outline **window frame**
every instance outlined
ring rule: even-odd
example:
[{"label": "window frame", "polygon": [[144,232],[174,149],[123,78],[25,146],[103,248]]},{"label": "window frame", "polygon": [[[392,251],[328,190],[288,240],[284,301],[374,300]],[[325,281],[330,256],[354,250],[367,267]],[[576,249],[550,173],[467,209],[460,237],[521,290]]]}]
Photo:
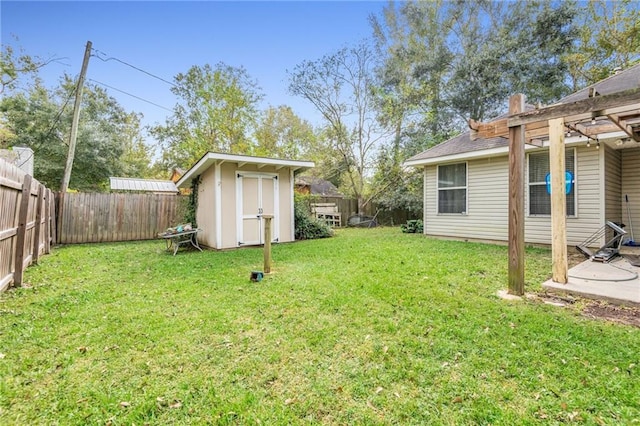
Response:
[{"label": "window frame", "polygon": [[[436,172],[436,215],[468,215],[468,209],[469,195],[468,184],[469,172],[468,161],[459,162],[444,164],[438,164]],[[465,196],[464,211],[460,212],[440,212],[440,191],[460,190],[464,188]],[[443,167],[462,165],[460,164],[464,164],[465,176],[464,182],[464,186],[460,186],[441,188],[440,185],[440,171]]]},{"label": "window frame", "polygon": [[[531,189],[532,186],[546,186],[546,182],[530,182],[531,166],[531,155],[537,155],[546,153],[550,168],[549,150],[546,151],[527,152],[527,171],[526,176],[527,182],[526,186],[527,196],[527,216],[532,217],[550,217],[552,213],[531,213],[531,202],[532,204]],[[569,197],[573,197],[573,202],[574,210],[573,214],[569,214],[567,209],[566,217],[571,218],[577,218],[578,216],[577,176],[577,151],[575,147],[565,148],[565,160],[567,156],[567,152],[572,151],[573,155],[573,183],[571,193],[566,195],[566,202],[569,202]],[[568,169],[565,163],[565,170],[569,170]],[[550,193],[546,195],[550,197]]]}]

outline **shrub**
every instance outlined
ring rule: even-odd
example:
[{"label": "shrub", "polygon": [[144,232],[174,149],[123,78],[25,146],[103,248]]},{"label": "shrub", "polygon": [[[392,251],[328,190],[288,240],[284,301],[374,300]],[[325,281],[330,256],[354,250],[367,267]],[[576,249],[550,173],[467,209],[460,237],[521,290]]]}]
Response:
[{"label": "shrub", "polygon": [[331,237],[333,233],[332,229],[325,223],[316,219],[311,217],[310,210],[310,197],[308,196],[296,194],[295,197],[294,211],[295,233],[295,240],[313,239]]},{"label": "shrub", "polygon": [[400,227],[403,233],[423,233],[423,231],[424,225],[422,220],[418,219],[419,220],[408,220],[404,225],[403,223]]}]

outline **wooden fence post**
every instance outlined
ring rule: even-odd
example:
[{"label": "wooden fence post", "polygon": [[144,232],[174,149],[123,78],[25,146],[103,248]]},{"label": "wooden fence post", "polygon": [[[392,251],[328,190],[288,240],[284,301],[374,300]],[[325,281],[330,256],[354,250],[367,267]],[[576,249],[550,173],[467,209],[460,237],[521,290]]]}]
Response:
[{"label": "wooden fence post", "polygon": [[52,196],[52,191],[45,187],[44,210],[45,219],[44,217],[45,224],[44,231],[45,235],[44,244],[44,254],[49,254],[50,252],[52,237],[51,216],[52,208],[51,210]]},{"label": "wooden fence post", "polygon": [[56,203],[56,239],[55,237],[56,245],[64,241],[62,228],[63,224],[64,202],[64,193],[60,192],[57,192]]},{"label": "wooden fence post", "polygon": [[16,239],[14,273],[14,286],[22,286],[24,267],[24,256],[28,214],[30,197],[31,195],[31,187],[32,177],[29,175],[25,175],[22,187],[21,199],[18,216],[18,225]]},{"label": "wooden fence post", "polygon": [[32,255],[33,263],[37,264],[39,259],[40,249],[40,243],[42,223],[42,212],[44,197],[44,193],[45,187],[41,183],[38,187],[38,193],[36,205],[36,212],[34,232],[33,242],[32,249]]},{"label": "wooden fence post", "polygon": [[264,273],[270,273],[271,269],[271,221],[274,216],[268,215],[262,215],[265,224],[264,233]]}]

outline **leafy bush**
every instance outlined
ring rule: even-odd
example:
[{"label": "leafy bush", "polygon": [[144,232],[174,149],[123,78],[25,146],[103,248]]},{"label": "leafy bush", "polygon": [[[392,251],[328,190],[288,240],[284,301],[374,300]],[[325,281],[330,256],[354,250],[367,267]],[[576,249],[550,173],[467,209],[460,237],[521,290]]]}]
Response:
[{"label": "leafy bush", "polygon": [[314,239],[330,237],[334,234],[332,230],[326,223],[311,217],[310,208],[310,196],[296,194],[295,197],[294,211],[295,233],[295,240]]},{"label": "leafy bush", "polygon": [[423,233],[424,225],[422,220],[418,219],[419,220],[408,220],[404,225],[403,223],[400,227],[403,233]]}]

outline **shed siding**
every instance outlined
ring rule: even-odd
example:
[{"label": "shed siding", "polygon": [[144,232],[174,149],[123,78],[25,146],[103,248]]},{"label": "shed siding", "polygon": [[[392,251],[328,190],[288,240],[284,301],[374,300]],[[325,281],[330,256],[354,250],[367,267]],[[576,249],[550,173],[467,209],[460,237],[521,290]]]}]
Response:
[{"label": "shed siding", "polygon": [[[427,166],[424,173],[425,187],[425,234],[437,236],[502,241],[508,241],[508,156],[502,156],[468,161],[468,187],[467,191],[468,203],[468,215],[438,215],[437,210],[437,166]],[[578,200],[576,217],[567,217],[567,244],[574,245],[582,242],[602,225],[599,218],[601,213],[601,178],[599,150],[579,146],[576,150],[577,165],[576,176],[576,188]],[[530,243],[551,244],[551,216],[531,216],[527,214],[525,220],[525,242]],[[525,182],[527,182],[527,162],[525,162]],[[525,206],[528,206],[527,190],[525,190]]]},{"label": "shed siding", "polygon": [[236,163],[223,163],[221,166],[221,182],[220,191],[222,191],[221,201],[222,203],[220,211],[222,216],[221,221],[221,228],[222,239],[221,237],[222,248],[226,248],[237,247],[237,230],[236,223],[238,216],[236,209],[236,172],[238,168]]},{"label": "shed siding", "polygon": [[[627,225],[627,230],[630,234],[633,227],[633,239],[636,241],[640,240],[640,148],[624,149],[621,156],[622,172],[621,203],[621,208],[624,212],[624,218],[623,222]],[[631,219],[630,224],[628,219],[627,206],[631,215]],[[629,201],[629,206],[626,205],[625,196],[627,194]]]},{"label": "shed siding", "polygon": [[[291,215],[292,197],[289,168],[276,168],[272,166],[259,168],[255,165],[246,165],[240,168],[236,163],[222,163],[221,168],[221,187],[219,188],[222,192],[221,201],[221,236],[222,248],[237,247],[237,229],[236,222],[238,215],[236,208],[236,171],[263,173],[278,173],[279,201],[279,217],[278,221],[279,241],[284,242],[293,241],[293,233],[291,229]],[[212,196],[212,207],[215,200],[212,188],[215,188],[213,177],[214,173],[214,167],[210,167],[202,176],[211,172],[212,179],[206,185],[208,193]],[[210,247],[215,247],[215,239],[212,239]],[[212,214],[212,228],[215,223]],[[200,200],[198,210],[201,211]]]},{"label": "shed siding", "polygon": [[198,235],[199,244],[209,247],[215,247],[215,194],[212,188],[214,188],[214,167],[212,167],[201,174],[201,181],[198,188],[198,204],[196,214],[196,218],[198,226],[202,230]]}]

